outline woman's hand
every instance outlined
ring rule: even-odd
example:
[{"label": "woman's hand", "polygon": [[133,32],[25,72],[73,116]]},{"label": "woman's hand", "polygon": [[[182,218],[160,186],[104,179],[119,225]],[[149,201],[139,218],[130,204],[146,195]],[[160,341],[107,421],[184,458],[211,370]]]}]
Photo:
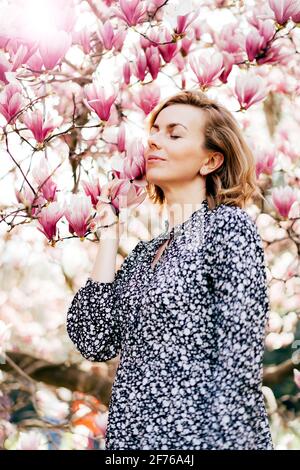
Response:
[{"label": "woman's hand", "polygon": [[[118,215],[116,214],[116,210],[110,201],[110,189],[109,184],[102,188],[101,195],[102,196],[98,197],[99,201],[97,204],[96,209],[98,214],[97,219],[99,222],[100,229],[100,234],[104,232],[110,232],[117,233],[120,238],[124,230],[124,222],[121,222]],[[106,225],[110,227],[100,228]]]}]

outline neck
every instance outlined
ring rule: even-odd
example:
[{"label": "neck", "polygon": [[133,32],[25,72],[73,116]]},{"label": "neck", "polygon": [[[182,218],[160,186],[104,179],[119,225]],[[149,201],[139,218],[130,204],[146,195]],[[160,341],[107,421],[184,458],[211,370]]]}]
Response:
[{"label": "neck", "polygon": [[166,199],[166,208],[170,230],[176,225],[181,224],[187,220],[192,214],[200,208],[206,196],[205,181],[201,178],[202,182],[202,186],[197,177],[196,183],[190,182],[184,184],[180,183],[180,187],[174,188],[162,188]]}]

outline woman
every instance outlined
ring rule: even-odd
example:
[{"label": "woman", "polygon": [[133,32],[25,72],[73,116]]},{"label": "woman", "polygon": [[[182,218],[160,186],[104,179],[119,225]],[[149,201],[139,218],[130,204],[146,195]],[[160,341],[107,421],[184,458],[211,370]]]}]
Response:
[{"label": "woman", "polygon": [[242,135],[238,125],[228,110],[201,92],[184,91],[160,103],[150,116],[148,146],[146,150],[148,193],[153,203],[166,204],[170,230],[147,242],[140,241],[115,275],[114,270],[119,238],[119,224],[111,206],[107,203],[103,221],[108,227],[102,230],[100,246],[93,270],[85,285],[75,295],[67,315],[67,329],[70,337],[83,356],[91,361],[106,361],[121,353],[120,361],[112,391],[106,437],[106,449],[273,449],[261,386],[265,327],[269,308],[262,242],[255,224],[242,207],[258,192],[255,179],[255,165],[253,156]]}]

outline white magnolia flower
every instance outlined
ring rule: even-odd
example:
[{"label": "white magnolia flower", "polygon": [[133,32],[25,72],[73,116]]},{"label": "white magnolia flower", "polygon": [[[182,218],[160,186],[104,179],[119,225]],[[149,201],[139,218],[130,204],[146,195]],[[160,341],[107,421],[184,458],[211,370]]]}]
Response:
[{"label": "white magnolia flower", "polygon": [[177,24],[177,16],[183,16],[188,14],[192,12],[196,9],[195,0],[185,0],[184,2],[181,0],[172,0],[165,5],[163,9],[164,13],[164,21],[168,23],[173,30]]}]

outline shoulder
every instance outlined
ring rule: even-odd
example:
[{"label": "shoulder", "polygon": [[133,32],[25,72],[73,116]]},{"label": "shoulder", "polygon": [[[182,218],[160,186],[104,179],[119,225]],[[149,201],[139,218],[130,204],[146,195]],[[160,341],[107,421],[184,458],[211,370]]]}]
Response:
[{"label": "shoulder", "polygon": [[241,208],[236,206],[232,206],[221,204],[221,205],[212,211],[211,211],[209,227],[211,233],[215,236],[219,234],[225,237],[232,234],[242,233],[247,234],[254,236],[258,234],[257,226],[255,222],[252,218],[245,210]]},{"label": "shoulder", "polygon": [[229,248],[236,247],[249,249],[261,254],[262,256],[263,250],[262,240],[258,231],[257,225],[250,215],[243,209],[239,207],[222,204],[212,211],[210,215],[206,235],[207,244],[210,249],[215,252]]}]

